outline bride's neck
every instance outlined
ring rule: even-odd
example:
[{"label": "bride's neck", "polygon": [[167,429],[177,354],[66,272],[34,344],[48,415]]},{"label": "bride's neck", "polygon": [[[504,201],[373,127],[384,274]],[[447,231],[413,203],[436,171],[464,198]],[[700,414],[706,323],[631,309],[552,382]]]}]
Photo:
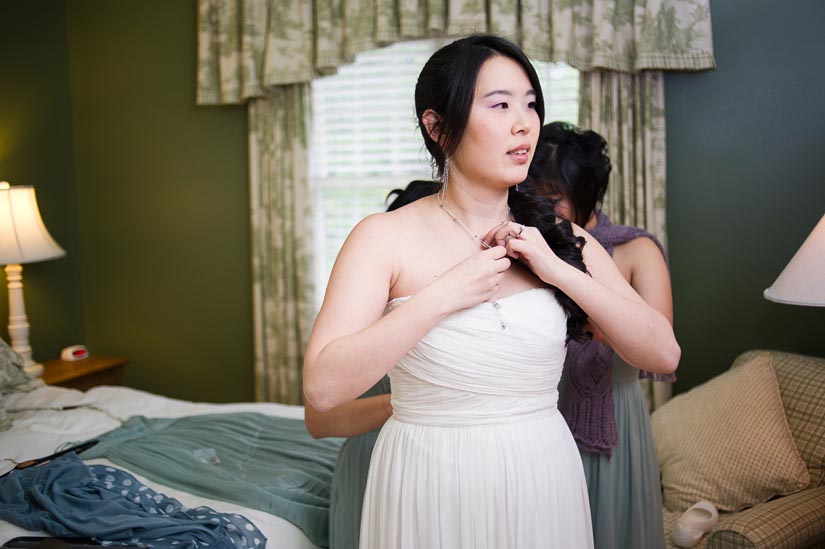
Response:
[{"label": "bride's neck", "polygon": [[439,203],[455,211],[454,213],[461,216],[465,222],[474,223],[499,222],[509,218],[509,207],[507,201],[508,196],[507,191],[501,192],[483,192],[477,188],[469,190],[457,185],[449,184],[446,191],[440,191],[437,196]]}]

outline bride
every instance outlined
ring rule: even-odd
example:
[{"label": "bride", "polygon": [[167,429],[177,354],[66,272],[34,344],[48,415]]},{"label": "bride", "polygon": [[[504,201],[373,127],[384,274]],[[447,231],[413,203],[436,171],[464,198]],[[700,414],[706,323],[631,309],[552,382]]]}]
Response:
[{"label": "bride", "polygon": [[368,216],[353,229],[337,258],[306,352],[303,387],[308,405],[323,412],[356,398],[389,372],[391,378],[393,415],[382,428],[372,456],[362,518],[360,549],[593,547],[586,487],[578,450],[557,407],[557,388],[569,338],[586,338],[585,322],[630,364],[649,371],[668,373],[675,369],[681,353],[668,320],[644,302],[626,282],[604,249],[581,228],[555,217],[549,204],[513,188],[526,177],[545,113],[540,83],[530,62],[517,46],[497,36],[475,35],[448,44],[430,57],[416,84],[416,112],[422,135],[443,182],[441,192],[391,212]]}]

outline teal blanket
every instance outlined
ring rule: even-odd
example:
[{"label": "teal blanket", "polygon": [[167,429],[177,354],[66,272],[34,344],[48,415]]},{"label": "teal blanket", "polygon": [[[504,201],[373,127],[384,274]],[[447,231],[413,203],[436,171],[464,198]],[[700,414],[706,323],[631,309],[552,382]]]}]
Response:
[{"label": "teal blanket", "polygon": [[81,454],[82,459],[104,458],[159,483],[197,495],[230,502],[271,513],[287,520],[302,530],[314,544],[328,547],[329,502],[331,481],[342,439],[315,440],[309,434],[302,420],[276,417],[255,413],[201,414],[182,418],[148,418],[141,416],[130,417],[121,427],[101,436],[97,445]]}]

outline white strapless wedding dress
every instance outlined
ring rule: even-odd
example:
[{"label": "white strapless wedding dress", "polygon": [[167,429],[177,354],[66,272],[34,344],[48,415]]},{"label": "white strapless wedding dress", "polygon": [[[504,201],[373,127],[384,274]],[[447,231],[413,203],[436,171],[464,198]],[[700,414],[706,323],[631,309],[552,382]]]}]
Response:
[{"label": "white strapless wedding dress", "polygon": [[[520,549],[543,548],[576,549],[593,547],[587,490],[579,452],[564,420],[557,408],[557,389],[565,357],[566,316],[550,289],[533,289],[498,300],[498,307],[487,302],[450,315],[415,345],[390,373],[394,414],[382,428],[372,455],[362,517],[360,549]],[[387,313],[405,301],[401,297],[387,304]]]}]

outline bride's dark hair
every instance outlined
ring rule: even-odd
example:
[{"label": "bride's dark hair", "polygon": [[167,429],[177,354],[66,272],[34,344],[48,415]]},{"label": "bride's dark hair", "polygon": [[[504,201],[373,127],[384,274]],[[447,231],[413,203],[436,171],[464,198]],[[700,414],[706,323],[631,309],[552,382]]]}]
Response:
[{"label": "bride's dark hair", "polygon": [[[506,57],[517,63],[525,72],[535,92],[535,109],[540,120],[544,120],[544,101],[539,78],[530,60],[516,44],[500,36],[489,34],[475,34],[454,41],[437,50],[424,65],[418,77],[415,89],[415,108],[418,125],[426,147],[434,163],[434,175],[440,180],[444,174],[446,161],[457,149],[468,123],[480,69],[489,59],[499,56]],[[440,119],[429,129],[422,118],[429,109],[438,114]],[[439,136],[436,140],[432,134]]]},{"label": "bride's dark hair", "polygon": [[[524,188],[517,191],[511,187],[509,194],[508,201],[512,217],[518,223],[537,228],[553,251],[559,258],[583,272],[588,272],[582,256],[582,249],[585,243],[585,239],[574,234],[570,222],[555,215],[553,201],[530,192],[530,188]],[[559,303],[567,314],[567,338],[579,341],[590,339],[593,335],[585,329],[587,315],[581,307],[562,291],[556,288],[556,297]]]}]

